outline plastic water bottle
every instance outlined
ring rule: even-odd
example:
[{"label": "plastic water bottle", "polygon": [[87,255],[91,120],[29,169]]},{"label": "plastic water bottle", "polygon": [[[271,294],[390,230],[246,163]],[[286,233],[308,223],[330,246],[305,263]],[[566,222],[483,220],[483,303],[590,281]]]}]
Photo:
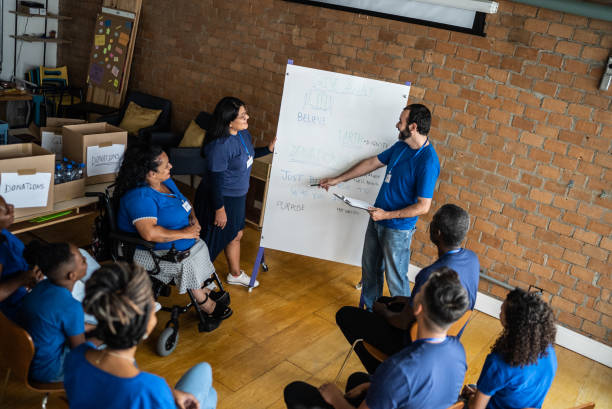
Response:
[{"label": "plastic water bottle", "polygon": [[57,163],[55,169],[55,173],[54,178],[55,184],[59,184],[62,183],[62,169],[61,164]]},{"label": "plastic water bottle", "polygon": [[67,164],[66,169],[65,178],[65,182],[69,182],[73,180],[73,168],[71,164]]},{"label": "plastic water bottle", "polygon": [[85,165],[84,163],[80,163],[79,165],[78,172],[78,179],[82,179],[83,177]]}]

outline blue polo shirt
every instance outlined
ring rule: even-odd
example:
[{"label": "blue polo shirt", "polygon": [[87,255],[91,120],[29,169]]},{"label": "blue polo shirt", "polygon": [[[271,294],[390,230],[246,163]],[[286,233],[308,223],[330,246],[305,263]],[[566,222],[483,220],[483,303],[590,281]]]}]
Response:
[{"label": "blue polo shirt", "polygon": [[68,354],[65,364],[65,370],[64,385],[71,409],[175,409],[176,405],[170,387],[163,378],[146,372],[141,372],[134,377],[128,378],[118,377],[96,367],[87,361],[85,354],[89,349],[93,349],[90,343],[83,343]]},{"label": "blue polo shirt", "polygon": [[207,166],[207,171],[212,172],[223,172],[223,180],[220,193],[224,196],[235,197],[240,197],[247,194],[249,187],[249,181],[252,165],[247,166],[248,157],[255,158],[255,151],[252,142],[252,138],[248,130],[243,130],[234,135],[228,133],[226,137],[219,138],[209,143],[204,146],[204,154]]},{"label": "blue polo shirt", "polygon": [[[189,216],[192,210],[188,200],[180,191],[172,179],[168,179],[162,183],[173,193],[169,194],[161,193],[147,185],[135,188],[121,196],[117,223],[119,230],[130,233],[137,233],[134,222],[144,219],[155,219],[158,226],[171,230],[181,230],[189,225]],[[190,248],[195,244],[195,239],[181,239],[163,243],[156,243],[155,250],[171,249],[173,242],[177,250],[182,251]],[[189,204],[186,211],[185,203]]]},{"label": "blue polo shirt", "polygon": [[506,363],[500,355],[494,352],[487,356],[477,384],[478,390],[491,397],[487,406],[488,409],[541,408],[543,402],[555,376],[557,365],[556,355],[553,346],[549,345],[544,356],[541,356],[535,364],[513,367]]},{"label": "blue polo shirt", "polygon": [[465,352],[463,347],[458,339],[454,337],[447,337],[445,341],[438,343],[432,343],[422,340],[417,340],[383,362],[376,370],[372,378],[372,382],[366,396],[366,404],[371,409],[421,409],[425,407],[429,409],[445,409],[456,402],[459,393],[462,385],[467,367]]},{"label": "blue polo shirt", "polygon": [[[0,265],[2,265],[2,271],[0,277],[0,282],[5,280],[21,271],[26,271],[29,267],[27,262],[23,257],[24,245],[20,240],[6,229],[2,229],[0,233],[5,238],[0,240]],[[0,303],[0,311],[10,319],[14,320],[20,300],[27,294],[26,288],[20,287],[6,299]]]},{"label": "blue polo shirt", "polygon": [[[421,149],[412,149],[405,141],[398,141],[388,149],[378,155],[378,160],[387,166],[385,176],[374,206],[387,211],[399,210],[416,203],[418,197],[427,198],[432,198],[437,179],[440,172],[440,164],[436,153],[431,143]],[[388,219],[377,222],[386,227],[401,230],[408,230],[414,228],[418,217]],[[386,183],[389,173],[391,174],[390,182]]]},{"label": "blue polo shirt", "polygon": [[73,298],[71,293],[66,288],[53,284],[51,280],[47,279],[38,283],[31,292],[24,296],[17,314],[17,321],[31,335],[35,348],[35,354],[30,367],[30,377],[38,381],[45,382],[54,381],[63,378],[63,362],[68,341],[67,337],[74,336],[84,333],[84,313],[81,303]]},{"label": "blue polo shirt", "polygon": [[457,272],[463,287],[467,290],[470,301],[470,305],[469,309],[473,311],[476,300],[478,289],[480,267],[478,256],[470,250],[462,248],[457,252],[445,254],[429,266],[422,269],[415,278],[415,284],[412,290],[411,300],[417,294],[428,279],[431,273],[443,267],[447,267],[452,269]]}]

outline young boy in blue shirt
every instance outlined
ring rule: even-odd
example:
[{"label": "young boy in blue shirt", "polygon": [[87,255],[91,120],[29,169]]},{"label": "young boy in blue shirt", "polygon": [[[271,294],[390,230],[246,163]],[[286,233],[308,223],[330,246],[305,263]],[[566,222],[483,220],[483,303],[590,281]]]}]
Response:
[{"label": "young boy in blue shirt", "polygon": [[303,382],[295,382],[287,386],[284,391],[285,401],[289,409],[326,408],[345,409],[349,408],[370,409],[414,409],[426,407],[430,409],[445,409],[455,402],[461,387],[467,367],[464,348],[456,337],[447,337],[447,329],[467,311],[469,303],[467,292],[461,284],[455,271],[445,268],[431,274],[428,281],[414,299],[414,312],[418,325],[417,339],[403,350],[384,361],[372,376],[362,373],[352,374],[347,383],[346,395],[342,393],[335,385],[328,383],[317,389]]},{"label": "young boy in blue shirt", "polygon": [[30,378],[40,382],[55,382],[62,381],[64,372],[63,363],[69,348],[74,348],[84,342],[84,313],[81,303],[73,298],[71,292],[76,281],[84,277],[87,270],[87,264],[84,257],[76,246],[66,243],[43,244],[36,240],[25,247],[24,257],[30,265],[38,265],[47,279],[40,282],[22,299],[17,316],[17,321],[32,337],[35,348],[35,354],[30,367]]}]

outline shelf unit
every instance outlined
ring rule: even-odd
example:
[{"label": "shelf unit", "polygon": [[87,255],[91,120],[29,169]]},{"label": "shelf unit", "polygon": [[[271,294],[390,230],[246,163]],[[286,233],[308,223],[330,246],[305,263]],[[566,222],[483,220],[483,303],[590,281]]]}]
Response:
[{"label": "shelf unit", "polygon": [[[46,45],[49,43],[60,44],[70,44],[71,41],[58,38],[45,38],[29,35],[25,33],[18,36],[18,21],[19,17],[32,18],[40,18],[44,19],[44,28],[45,36],[47,33],[47,22],[49,19],[62,20],[71,20],[72,18],[68,16],[65,16],[53,13],[47,13],[44,15],[27,13],[14,10],[10,10],[9,13],[14,14],[14,34],[9,36],[14,39],[14,53],[13,74],[14,78],[16,76],[17,60],[17,41],[23,41],[29,43],[43,43],[43,61],[42,66],[46,65],[46,57],[47,49]],[[48,10],[48,0],[45,0],[45,10]],[[15,7],[17,10],[18,4],[18,0],[15,0]]]}]

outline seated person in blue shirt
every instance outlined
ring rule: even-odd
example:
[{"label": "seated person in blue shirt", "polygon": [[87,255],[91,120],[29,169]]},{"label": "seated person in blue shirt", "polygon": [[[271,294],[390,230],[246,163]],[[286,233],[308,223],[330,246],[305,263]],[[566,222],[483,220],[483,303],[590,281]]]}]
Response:
[{"label": "seated person in blue shirt", "polygon": [[461,317],[468,308],[469,302],[467,293],[459,281],[457,273],[447,268],[432,273],[414,300],[414,313],[418,324],[417,339],[403,350],[384,361],[372,376],[364,373],[353,374],[349,377],[345,395],[334,384],[325,384],[318,389],[303,382],[294,382],[286,387],[284,393],[285,401],[289,409],[327,408],[392,409],[414,409],[418,408],[445,409],[456,401],[467,368],[465,352],[459,340],[454,337],[447,337],[447,331],[451,324]]},{"label": "seated person in blue shirt", "polygon": [[66,243],[42,244],[36,240],[27,245],[24,251],[24,257],[32,265],[37,264],[47,279],[40,282],[27,294],[23,297],[17,313],[17,322],[31,335],[35,349],[35,354],[30,366],[29,377],[40,382],[58,382],[63,380],[63,362],[69,348],[74,348],[85,341],[84,330],[84,313],[81,303],[72,297],[71,292],[76,281],[85,276],[87,267],[85,259],[76,246]]},{"label": "seated person in blue shirt", "polygon": [[211,409],[216,407],[217,395],[212,385],[212,373],[209,363],[199,363],[184,375],[173,390],[163,378],[140,370],[136,364],[135,355],[138,344],[152,332],[157,322],[151,283],[148,274],[139,266],[131,267],[124,263],[106,264],[94,273],[86,285],[86,293],[83,303],[85,310],[97,318],[98,324],[92,334],[106,345],[106,349],[98,350],[86,342],[70,352],[65,361],[64,385],[71,409],[161,409],[190,408]]},{"label": "seated person in blue shirt", "polygon": [[[210,259],[207,246],[199,237],[201,228],[188,200],[180,191],[170,176],[171,165],[165,152],[158,146],[132,146],[126,151],[117,178],[113,195],[113,201],[118,207],[118,228],[125,232],[136,233],[145,240],[157,243],[154,249],[156,254],[163,255],[173,248],[181,253],[184,258],[179,262],[160,261],[161,271],[153,277],[166,284],[174,280],[179,293],[184,294],[190,289],[197,303],[196,307],[206,313],[206,330],[211,331],[217,328],[222,320],[227,318],[232,314],[232,310],[222,302],[216,303],[219,294],[208,295],[212,292],[207,288],[202,288],[204,283],[214,272],[214,267]],[[149,251],[142,249],[136,249],[133,261],[149,271],[155,270],[155,262]]]},{"label": "seated person in blue shirt", "polygon": [[[462,284],[467,291],[469,298],[469,310],[474,309],[478,288],[480,266],[478,258],[474,252],[461,247],[470,225],[470,219],[468,213],[460,207],[453,204],[445,204],[435,213],[430,224],[430,240],[436,245],[439,258],[431,265],[424,268],[417,274],[411,297],[382,297],[374,305],[374,313],[352,306],[342,307],[336,314],[336,322],[351,345],[356,339],[363,339],[387,355],[392,355],[410,343],[410,327],[414,321],[412,306],[415,295],[419,293],[432,272],[446,266],[456,271]],[[374,373],[380,362],[369,354],[362,344],[358,344],[355,351],[369,373]]]},{"label": "seated person in blue shirt", "polygon": [[[28,288],[33,288],[40,280],[45,279],[39,267],[34,264],[29,264],[23,256],[24,244],[15,236],[7,230],[14,221],[14,205],[8,204],[0,195],[0,312],[14,321],[21,299],[28,292]],[[87,269],[85,277],[75,283],[72,294],[76,300],[82,301],[84,294],[84,283],[95,270],[100,267],[96,260],[85,250],[79,249],[80,253],[84,256],[87,262]],[[96,325],[93,317],[86,315],[85,320],[88,325]]]},{"label": "seated person in blue shirt", "polygon": [[502,306],[500,317],[503,328],[503,332],[492,347],[492,351],[487,357],[477,383],[477,390],[470,386],[465,387],[462,395],[469,399],[468,404],[469,409],[486,409],[541,408],[546,395],[553,381],[557,367],[556,356],[553,345],[556,333],[553,311],[537,292],[527,292],[518,288],[509,293]]},{"label": "seated person in blue shirt", "polygon": [[24,247],[23,243],[6,229],[14,222],[14,206],[6,203],[4,198],[0,195],[0,311],[9,318],[14,320],[18,307],[20,301],[27,292],[27,287],[32,287],[43,278],[42,274],[38,267],[30,268],[22,255]]}]

